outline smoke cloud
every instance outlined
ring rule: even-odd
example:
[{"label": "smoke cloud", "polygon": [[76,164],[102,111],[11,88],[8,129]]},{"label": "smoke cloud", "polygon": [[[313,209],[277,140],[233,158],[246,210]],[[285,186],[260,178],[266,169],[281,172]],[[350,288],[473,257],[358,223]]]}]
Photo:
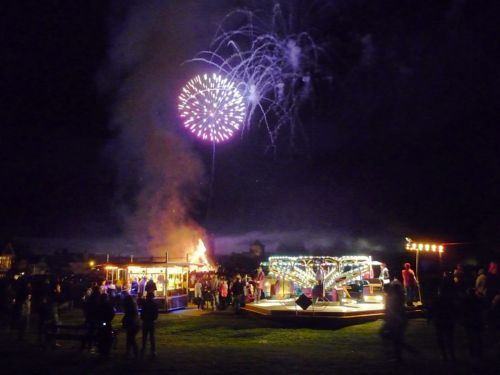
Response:
[{"label": "smoke cloud", "polygon": [[270,253],[294,254],[298,253],[303,254],[307,253],[314,254],[326,254],[330,255],[350,253],[362,253],[383,251],[394,246],[390,239],[386,238],[363,238],[337,232],[327,231],[298,230],[294,231],[256,231],[244,233],[220,235],[215,241],[216,248],[218,254],[228,254],[234,252],[243,252],[248,250],[250,244],[257,240],[264,244],[267,252]]},{"label": "smoke cloud", "polygon": [[173,2],[150,1],[146,2],[120,2],[113,4],[113,16],[111,22],[111,41],[108,64],[101,72],[100,83],[113,102],[110,125],[116,136],[108,150],[118,169],[116,205],[122,219],[126,237],[137,245],[139,251],[145,249],[152,255],[163,256],[167,250],[171,258],[185,258],[187,250],[193,247],[205,232],[193,219],[193,202],[201,199],[205,178],[204,167],[198,155],[192,149],[184,133],[180,133],[176,110],[178,89],[186,78],[180,72],[187,70],[181,67],[182,62],[191,57],[196,49],[196,37],[201,32],[195,28],[196,8],[193,1]]}]

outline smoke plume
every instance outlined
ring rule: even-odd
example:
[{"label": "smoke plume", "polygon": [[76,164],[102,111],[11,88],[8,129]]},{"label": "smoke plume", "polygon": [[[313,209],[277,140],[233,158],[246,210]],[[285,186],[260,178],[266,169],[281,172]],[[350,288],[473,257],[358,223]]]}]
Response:
[{"label": "smoke plume", "polygon": [[111,22],[111,41],[108,64],[101,73],[102,88],[109,96],[113,103],[110,125],[116,135],[108,150],[116,164],[118,172],[116,201],[124,225],[125,235],[137,245],[139,250],[146,248],[151,255],[163,256],[167,250],[171,258],[185,258],[187,253],[204,233],[203,229],[192,220],[193,202],[200,198],[205,179],[203,164],[191,148],[184,134],[178,130],[179,125],[176,113],[177,93],[186,77],[182,76],[182,62],[194,53],[197,30],[192,26],[195,14],[192,1],[182,2],[120,2],[113,4],[113,16]]}]

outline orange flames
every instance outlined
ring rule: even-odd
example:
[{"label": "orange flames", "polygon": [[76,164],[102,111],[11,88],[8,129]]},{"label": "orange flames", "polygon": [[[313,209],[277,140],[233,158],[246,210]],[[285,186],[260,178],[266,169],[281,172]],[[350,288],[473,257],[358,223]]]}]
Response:
[{"label": "orange flames", "polygon": [[152,241],[150,244],[150,251],[157,256],[163,256],[168,253],[168,259],[172,262],[183,262],[187,261],[193,263],[203,264],[208,269],[212,268],[211,263],[207,256],[207,250],[202,238],[205,238],[205,231],[198,225],[181,225],[174,228],[170,226],[164,233],[159,242]]},{"label": "orange flames", "polygon": [[212,267],[207,257],[206,250],[206,248],[202,240],[203,239],[199,239],[194,251],[190,256],[189,254],[189,261],[195,263],[200,263],[204,265],[207,269],[205,270],[208,270]]}]

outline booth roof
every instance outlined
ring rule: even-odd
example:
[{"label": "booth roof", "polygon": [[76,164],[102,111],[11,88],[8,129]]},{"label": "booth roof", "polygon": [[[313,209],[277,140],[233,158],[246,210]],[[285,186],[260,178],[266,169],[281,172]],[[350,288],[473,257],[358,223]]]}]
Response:
[{"label": "booth roof", "polygon": [[156,267],[158,266],[169,267],[176,267],[174,266],[182,267],[197,266],[201,267],[206,265],[201,263],[183,262],[161,262],[157,261],[157,262],[151,261],[147,262],[141,261],[135,262],[107,262],[102,264],[96,265],[96,268],[101,267],[111,266],[122,267],[124,268],[128,266]]}]

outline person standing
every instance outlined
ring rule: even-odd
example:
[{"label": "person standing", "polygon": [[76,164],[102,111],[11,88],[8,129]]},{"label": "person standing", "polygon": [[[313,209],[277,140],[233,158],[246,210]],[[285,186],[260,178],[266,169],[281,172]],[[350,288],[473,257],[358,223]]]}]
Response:
[{"label": "person standing", "polygon": [[31,294],[28,294],[23,302],[21,306],[20,313],[20,317],[18,323],[18,336],[19,340],[24,340],[24,335],[26,331],[26,330],[29,326],[29,322],[31,313]]},{"label": "person standing", "polygon": [[390,340],[392,343],[395,359],[398,363],[402,360],[402,349],[404,348],[409,349],[410,347],[404,343],[404,336],[407,325],[407,319],[404,306],[405,297],[402,285],[396,278],[387,287],[386,306],[385,310],[384,323],[381,330],[381,334],[382,338]]},{"label": "person standing", "polygon": [[488,303],[492,303],[493,299],[500,293],[500,277],[498,273],[498,264],[495,262],[490,262],[488,269],[486,287],[486,297]]},{"label": "person standing", "polygon": [[62,305],[63,305],[64,299],[62,292],[62,288],[61,283],[57,282],[53,291],[52,298],[52,319],[55,325],[61,324],[59,312]]},{"label": "person standing", "polygon": [[131,283],[130,290],[130,295],[135,296],[137,296],[138,292],[139,285],[137,281],[137,278],[134,278]]},{"label": "person standing", "polygon": [[144,289],[146,293],[147,294],[151,292],[154,294],[156,292],[157,288],[156,284],[152,278],[150,278],[145,285],[145,287]]},{"label": "person standing", "polygon": [[37,307],[38,317],[38,341],[41,347],[44,348],[46,344],[45,339],[45,331],[47,327],[47,322],[49,321],[50,313],[50,308],[47,296],[43,294]]},{"label": "person standing", "polygon": [[484,299],[486,298],[487,288],[487,277],[484,269],[480,269],[476,278],[475,283],[475,290],[476,294],[480,299]]},{"label": "person standing", "polygon": [[126,356],[129,356],[131,349],[133,353],[135,359],[138,355],[138,348],[136,340],[136,336],[139,330],[139,320],[137,306],[131,295],[126,295],[124,299],[123,306],[124,315],[122,319],[122,325],[126,332]]},{"label": "person standing", "polygon": [[99,352],[103,357],[108,358],[110,353],[113,340],[113,336],[112,321],[115,315],[115,312],[108,295],[104,293],[99,296],[99,303],[97,311],[98,330],[97,331],[97,340],[98,348]]},{"label": "person standing", "polygon": [[228,285],[227,281],[223,275],[219,284],[220,303],[220,307],[221,311],[226,309],[228,294]]},{"label": "person standing", "polygon": [[202,288],[201,292],[202,296],[202,309],[205,309],[205,305],[208,308],[209,301],[210,303],[212,299],[210,291],[210,285],[208,277],[207,273],[206,275],[205,273],[202,279]]},{"label": "person standing", "polygon": [[481,301],[472,287],[466,290],[466,296],[461,306],[462,311],[463,323],[466,335],[466,339],[468,344],[469,350],[471,357],[482,358],[483,352],[483,331],[484,327],[482,305]]},{"label": "person standing", "polygon": [[381,270],[379,278],[384,286],[390,283],[390,277],[389,270],[386,264],[382,262],[380,266]]},{"label": "person standing", "polygon": [[445,272],[442,279],[436,296],[430,306],[429,313],[429,320],[433,321],[436,334],[436,338],[442,357],[445,362],[449,357],[453,361],[455,361],[455,320],[457,308],[455,286],[451,275],[449,275]]},{"label": "person standing", "polygon": [[265,275],[261,266],[257,270],[257,274],[255,280],[255,301],[256,303],[260,302],[265,285]]},{"label": "person standing", "polygon": [[94,350],[93,345],[96,338],[99,327],[98,315],[101,296],[101,291],[98,286],[94,286],[91,290],[90,294],[85,297],[83,305],[83,309],[85,320],[85,325],[87,329],[87,333],[85,342],[84,346],[86,345],[89,350],[90,351]]},{"label": "person standing", "polygon": [[158,317],[158,308],[154,300],[154,292],[148,292],[145,301],[142,307],[141,315],[142,325],[142,342],[141,355],[144,355],[146,347],[146,343],[149,335],[150,345],[150,355],[153,359],[156,355],[155,328],[155,322]]},{"label": "person standing", "polygon": [[202,309],[204,307],[202,295],[202,284],[200,280],[201,279],[196,279],[196,281],[194,285],[194,301],[197,306],[198,309]]},{"label": "person standing", "polygon": [[241,279],[241,275],[237,275],[235,280],[231,288],[232,296],[233,294],[233,304],[235,313],[238,314],[240,313],[242,302],[244,299],[244,284]]},{"label": "person standing", "polygon": [[212,297],[212,309],[216,309],[215,308],[219,309],[220,307],[220,300],[219,287],[220,281],[217,274],[213,275],[210,281],[210,290]]},{"label": "person standing", "polygon": [[417,282],[414,271],[411,268],[411,263],[405,263],[402,272],[403,283],[406,297],[406,302],[407,306],[413,306],[413,302],[415,301],[415,297],[416,292]]},{"label": "person standing", "polygon": [[138,297],[140,300],[143,296],[145,292],[145,288],[147,280],[147,278],[148,277],[144,276],[143,277],[140,281],[138,287]]}]

